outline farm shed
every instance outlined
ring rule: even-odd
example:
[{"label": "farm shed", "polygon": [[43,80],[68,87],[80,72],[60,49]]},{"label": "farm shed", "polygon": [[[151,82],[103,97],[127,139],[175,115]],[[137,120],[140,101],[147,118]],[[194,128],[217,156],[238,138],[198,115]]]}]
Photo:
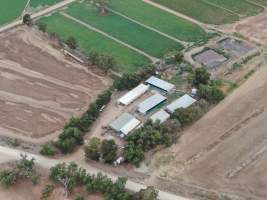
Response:
[{"label": "farm shed", "polygon": [[128,113],[124,113],[121,115],[114,121],[110,124],[110,127],[116,131],[116,132],[121,133],[125,135],[127,135],[133,130],[140,124],[140,121],[130,114]]},{"label": "farm shed", "polygon": [[156,94],[152,96],[147,99],[138,105],[138,111],[143,114],[147,114],[148,111],[149,113],[149,111],[165,101],[166,101],[167,98],[163,96],[160,94]]},{"label": "farm shed", "polygon": [[182,108],[187,108],[196,102],[196,100],[192,98],[192,97],[187,94],[185,94],[185,95],[176,100],[170,104],[166,107],[167,112],[172,113],[174,113],[177,109]]},{"label": "farm shed", "polygon": [[151,77],[147,80],[146,80],[145,84],[146,83],[160,89],[165,91],[166,92],[170,93],[174,92],[176,88],[175,85],[172,84],[168,82],[153,76]]},{"label": "farm shed", "polygon": [[123,105],[126,106],[133,102],[134,101],[142,95],[147,91],[149,90],[149,86],[142,84],[139,85],[127,93],[118,100],[118,103]]},{"label": "farm shed", "polygon": [[150,118],[152,121],[153,122],[160,121],[160,123],[162,123],[169,119],[170,118],[170,114],[165,111],[162,109],[161,110],[152,115]]}]

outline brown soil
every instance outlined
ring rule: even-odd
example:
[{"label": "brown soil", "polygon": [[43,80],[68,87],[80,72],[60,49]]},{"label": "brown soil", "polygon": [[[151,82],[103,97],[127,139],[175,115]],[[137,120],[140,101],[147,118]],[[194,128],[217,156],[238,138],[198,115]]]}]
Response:
[{"label": "brown soil", "polygon": [[79,115],[85,111],[90,103],[95,100],[96,96],[102,91],[111,85],[111,80],[105,77],[99,73],[95,73],[96,70],[89,70],[85,67],[66,59],[62,53],[53,47],[48,39],[34,29],[25,27],[13,30],[0,35],[1,42],[0,45],[0,109],[1,113],[0,126],[1,134],[8,135],[9,132],[22,134],[26,136],[37,137],[41,137],[59,130],[63,127],[65,123],[70,117]]},{"label": "brown soil", "polygon": [[[267,195],[266,191],[267,183],[266,169],[267,165],[267,141],[266,137],[267,121],[267,65],[258,70],[252,77],[233,93],[227,97],[224,101],[214,108],[201,119],[185,131],[183,136],[178,143],[170,148],[156,154],[153,159],[150,167],[154,170],[154,176],[160,177],[174,182],[167,189],[178,192],[183,188],[183,192],[187,194],[193,191],[210,191],[220,194],[226,193],[238,196],[238,199],[245,199],[249,198],[253,199],[262,200],[267,199]],[[219,199],[218,197],[213,199]]]}]

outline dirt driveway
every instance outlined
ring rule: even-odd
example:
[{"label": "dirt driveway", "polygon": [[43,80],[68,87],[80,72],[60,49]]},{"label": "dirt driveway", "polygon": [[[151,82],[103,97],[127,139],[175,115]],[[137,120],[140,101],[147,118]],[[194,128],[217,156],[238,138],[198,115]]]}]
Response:
[{"label": "dirt driveway", "polygon": [[90,103],[95,100],[96,96],[111,85],[111,80],[108,78],[89,70],[85,67],[66,59],[62,53],[51,46],[48,40],[40,33],[33,29],[22,27],[0,35],[0,110],[1,114],[0,121],[0,126],[1,134],[9,135],[9,133],[21,134],[32,137],[41,137],[55,132],[61,129],[70,117],[79,115],[85,111]]}]

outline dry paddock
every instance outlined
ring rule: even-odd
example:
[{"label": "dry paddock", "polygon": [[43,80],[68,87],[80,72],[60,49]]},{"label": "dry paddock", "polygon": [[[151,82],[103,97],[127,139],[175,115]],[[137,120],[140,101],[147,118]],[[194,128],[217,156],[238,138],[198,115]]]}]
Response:
[{"label": "dry paddock", "polygon": [[49,40],[40,33],[33,29],[23,27],[5,33],[0,35],[0,110],[1,114],[0,119],[0,133],[7,136],[16,135],[22,135],[32,137],[41,137],[55,132],[61,129],[67,121],[73,116],[79,116],[86,110],[89,104],[95,100],[97,95],[110,86],[112,82],[109,78],[105,77],[95,69],[90,70],[68,59],[58,50],[51,45],[52,41]]},{"label": "dry paddock", "polygon": [[[267,176],[266,172],[267,168],[267,101],[267,67],[266,65],[261,68],[246,82],[239,88],[192,126],[186,130],[178,143],[170,148],[156,154],[150,166],[154,171],[153,175],[160,176],[164,179],[171,180],[172,184],[166,184],[162,186],[169,190],[182,194],[196,197],[198,193],[204,195],[211,193],[219,195],[225,194],[238,197],[229,199],[240,199],[267,200]],[[213,196],[212,198],[198,198],[201,199],[225,199]],[[158,181],[153,184],[160,184]],[[152,178],[150,181],[156,180]]]}]

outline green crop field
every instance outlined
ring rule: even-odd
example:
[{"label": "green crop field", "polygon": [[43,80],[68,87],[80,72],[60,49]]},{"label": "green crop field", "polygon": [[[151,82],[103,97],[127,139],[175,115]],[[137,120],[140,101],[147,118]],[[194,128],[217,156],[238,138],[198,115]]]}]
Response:
[{"label": "green crop field", "polygon": [[102,35],[90,30],[83,26],[66,18],[60,14],[56,13],[48,17],[43,18],[38,21],[47,24],[47,28],[48,32],[53,33],[51,32],[58,34],[63,40],[71,36],[76,38],[81,48],[87,55],[93,50],[103,54],[113,56],[117,63],[117,70],[131,72],[135,71],[144,65],[150,63],[148,59],[142,55]]},{"label": "green crop field", "polygon": [[[169,8],[186,15],[200,21],[204,23],[219,25],[223,24],[230,23],[237,21],[240,17],[238,15],[221,8],[215,6],[205,2],[204,0],[151,0]],[[235,0],[233,0],[234,3]]]},{"label": "green crop field", "polygon": [[0,25],[2,25],[12,21],[19,17],[22,13],[27,3],[27,0],[12,0],[12,2],[9,0],[0,0]]},{"label": "green crop field", "polygon": [[143,27],[138,24],[116,14],[110,13],[104,16],[100,14],[97,8],[89,4],[81,3],[71,5],[66,12],[77,19],[78,19],[118,39],[155,57],[160,58],[164,56],[167,53],[173,50],[180,50],[183,48],[181,44],[164,36],[163,36],[158,33]]},{"label": "green crop field", "polygon": [[206,1],[219,6],[225,8],[234,12],[238,14],[248,16],[250,15],[254,15],[263,11],[264,9],[261,7],[247,1],[241,0],[206,0]]},{"label": "green crop field", "polygon": [[254,2],[260,5],[267,7],[267,0],[251,0],[251,2]]},{"label": "green crop field", "polygon": [[128,17],[158,30],[171,36],[184,41],[195,42],[201,40],[206,40],[207,36],[206,32],[199,26],[188,21],[178,17],[153,6],[143,2],[142,0],[112,0],[110,8]]},{"label": "green crop field", "polygon": [[61,1],[63,0],[31,0],[30,2],[30,6],[33,7],[43,6],[48,5],[52,5]]}]

